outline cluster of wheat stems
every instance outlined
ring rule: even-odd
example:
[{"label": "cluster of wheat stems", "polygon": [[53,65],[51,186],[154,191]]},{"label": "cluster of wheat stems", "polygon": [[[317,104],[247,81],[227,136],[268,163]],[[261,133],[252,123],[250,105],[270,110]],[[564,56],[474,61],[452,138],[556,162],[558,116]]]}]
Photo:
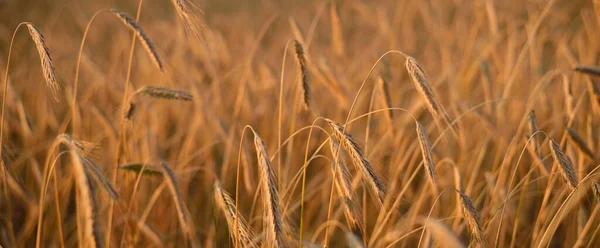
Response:
[{"label": "cluster of wheat stems", "polygon": [[[84,35],[73,35],[79,47],[72,82],[64,74],[70,71],[59,54],[70,49],[46,38],[42,29],[30,22],[19,23],[7,40],[0,125],[1,188],[0,245],[4,247],[137,247],[141,246],[206,247],[471,247],[593,247],[600,244],[600,152],[600,73],[596,31],[600,26],[600,1],[583,0],[571,5],[555,0],[527,5],[526,19],[515,1],[470,3],[459,1],[417,3],[413,1],[314,1],[292,4],[299,13],[280,12],[288,5],[267,4],[264,10],[239,9],[249,16],[223,21],[214,12],[228,8],[215,3],[202,3],[210,8],[190,0],[136,0],[136,16],[115,8],[98,10],[88,19],[72,10]],[[41,75],[26,83],[20,69],[28,60],[18,38],[20,27],[27,28],[41,62]],[[130,43],[120,43],[100,36],[99,26],[132,33]],[[145,23],[144,13],[165,11],[159,4],[169,5],[175,20]],[[241,30],[253,15],[266,18],[255,31],[227,33],[227,29]],[[32,85],[43,78],[54,104],[41,104],[41,90]],[[120,52],[98,54],[91,47]],[[109,22],[116,17],[124,29]],[[143,52],[135,53],[136,43],[141,45]]]}]

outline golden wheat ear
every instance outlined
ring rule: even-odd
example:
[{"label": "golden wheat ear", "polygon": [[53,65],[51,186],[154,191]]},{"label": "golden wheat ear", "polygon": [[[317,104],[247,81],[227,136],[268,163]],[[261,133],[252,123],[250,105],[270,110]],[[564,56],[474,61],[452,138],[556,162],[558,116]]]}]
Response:
[{"label": "golden wheat ear", "polygon": [[294,40],[296,59],[300,76],[301,82],[302,95],[304,110],[308,110],[310,105],[309,100],[310,102],[310,91],[309,78],[306,59],[304,54],[304,50],[302,44],[298,40]]},{"label": "golden wheat ear", "polygon": [[355,141],[354,137],[344,130],[344,128],[334,121],[326,118],[325,119],[333,130],[333,137],[338,140],[344,149],[350,156],[353,163],[357,169],[362,175],[367,182],[368,185],[376,196],[379,205],[381,205],[385,199],[386,193],[386,188],[384,183],[375,171],[375,170],[364,154],[362,149],[359,144]]},{"label": "golden wheat ear", "polygon": [[463,216],[467,222],[472,238],[474,238],[476,243],[483,247],[487,247],[487,242],[485,237],[483,233],[483,228],[480,219],[480,215],[479,211],[469,196],[462,191],[456,190],[456,191],[460,196],[460,203],[462,208]]},{"label": "golden wheat ear", "polygon": [[46,41],[43,35],[37,27],[31,23],[27,22],[23,24],[25,24],[28,29],[30,35],[35,44],[41,61],[41,65],[46,83],[49,89],[51,90],[56,101],[58,101],[58,93],[61,88],[59,83],[57,82],[55,68],[52,59],[51,55],[50,50],[47,45]]},{"label": "golden wheat ear", "polygon": [[224,190],[221,184],[217,180],[214,184],[214,195],[216,204],[225,216],[228,225],[230,236],[233,242],[236,242],[236,239],[239,239],[243,247],[258,247],[253,242],[255,236],[249,226],[244,217],[240,214],[236,213],[236,205],[234,200],[228,192]]},{"label": "golden wheat ear", "polygon": [[563,178],[567,186],[570,190],[574,190],[578,183],[576,173],[570,159],[564,152],[560,147],[560,146],[554,139],[550,138],[549,140],[549,144],[552,155],[554,159],[558,164],[559,171]]},{"label": "golden wheat ear", "polygon": [[260,179],[262,187],[262,199],[266,214],[266,220],[267,224],[266,237],[269,247],[285,247],[284,240],[284,225],[280,210],[279,197],[276,184],[275,174],[268,156],[264,143],[258,134],[253,129],[254,137],[254,143],[257,156],[260,175]]},{"label": "golden wheat ear", "polygon": [[430,142],[428,138],[425,130],[423,126],[416,120],[415,121],[416,125],[416,129],[418,136],[421,151],[423,159],[424,168],[427,173],[427,177],[431,184],[433,190],[437,195],[438,188],[437,175],[435,169],[435,162],[433,158]]},{"label": "golden wheat ear", "polygon": [[457,139],[458,135],[455,129],[452,125],[452,121],[450,116],[448,114],[439,103],[428,81],[428,77],[426,73],[416,59],[410,56],[405,55],[406,59],[405,66],[413,84],[425,102],[428,110],[432,115],[436,121],[439,126],[439,121],[445,122],[448,127],[452,132]]},{"label": "golden wheat ear", "polygon": [[124,114],[126,119],[131,119],[133,116],[137,107],[136,102],[136,97],[139,95],[145,95],[153,98],[170,100],[183,101],[188,101],[188,102],[193,100],[193,95],[188,92],[183,90],[173,89],[168,88],[159,86],[142,86],[131,95],[129,102],[129,107]]},{"label": "golden wheat ear", "polygon": [[359,205],[356,202],[356,196],[352,188],[351,175],[346,165],[344,158],[339,153],[341,148],[338,142],[332,138],[329,143],[334,162],[331,163],[335,181],[335,186],[343,206],[344,206],[344,214],[351,230],[355,234],[360,237],[364,228],[362,221],[362,216]]}]

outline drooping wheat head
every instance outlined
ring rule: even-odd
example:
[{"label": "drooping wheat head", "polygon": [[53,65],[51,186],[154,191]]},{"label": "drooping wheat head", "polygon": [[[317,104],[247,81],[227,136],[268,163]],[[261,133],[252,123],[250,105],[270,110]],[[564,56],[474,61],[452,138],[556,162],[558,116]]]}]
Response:
[{"label": "drooping wheat head", "polygon": [[326,118],[325,119],[333,130],[333,135],[340,143],[344,149],[350,156],[353,163],[357,169],[360,172],[375,195],[379,204],[383,203],[386,195],[386,188],[384,183],[376,173],[370,162],[367,159],[361,147],[349,133],[345,131],[343,127],[336,122]]},{"label": "drooping wheat head", "polygon": [[[214,195],[217,206],[219,207],[225,216],[228,226],[230,235],[233,242],[236,242],[236,235],[239,239],[242,247],[256,247],[256,244],[253,243],[254,235],[248,224],[245,219],[241,214],[236,214],[236,205],[234,199],[225,191],[220,183],[217,180],[214,184]],[[235,225],[237,220],[237,226]]]},{"label": "drooping wheat head", "polygon": [[281,216],[278,191],[277,190],[275,174],[268,156],[264,143],[258,134],[254,131],[254,143],[257,155],[258,164],[260,175],[260,179],[262,187],[262,199],[266,214],[267,230],[265,239],[271,247],[285,247],[284,242],[284,224]]},{"label": "drooping wheat head", "polygon": [[560,147],[558,143],[551,138],[549,140],[549,144],[552,155],[555,161],[558,165],[559,171],[563,178],[566,184],[570,190],[574,190],[578,183],[576,173],[570,159],[564,152]]}]

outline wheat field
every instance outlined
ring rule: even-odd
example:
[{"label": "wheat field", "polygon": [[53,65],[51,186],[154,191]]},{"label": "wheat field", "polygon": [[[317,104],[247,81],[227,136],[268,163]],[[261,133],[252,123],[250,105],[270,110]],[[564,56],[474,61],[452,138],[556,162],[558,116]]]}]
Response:
[{"label": "wheat field", "polygon": [[600,0],[426,0],[260,0],[90,0],[0,1],[0,68],[2,96],[0,127],[1,182],[0,195],[0,247],[600,247]]}]

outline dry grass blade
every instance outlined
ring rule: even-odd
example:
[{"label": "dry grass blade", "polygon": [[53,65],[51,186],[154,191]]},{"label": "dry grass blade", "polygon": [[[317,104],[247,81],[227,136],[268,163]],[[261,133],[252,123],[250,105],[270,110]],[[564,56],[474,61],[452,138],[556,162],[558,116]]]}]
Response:
[{"label": "dry grass blade", "polygon": [[31,37],[35,44],[38,51],[41,62],[41,65],[47,86],[50,88],[56,101],[58,101],[58,93],[61,88],[58,82],[57,82],[55,70],[52,60],[50,51],[46,43],[44,36],[34,24],[28,22],[24,24],[27,26],[27,27]]},{"label": "dry grass blade", "polygon": [[345,50],[345,46],[342,33],[341,24],[339,16],[337,12],[335,3],[332,2],[330,9],[331,32],[332,37],[331,35],[332,48],[336,55],[340,56],[344,54]]},{"label": "dry grass blade", "polygon": [[145,175],[150,175],[155,176],[164,174],[162,173],[164,172],[160,169],[156,168],[153,166],[141,163],[126,163],[128,164],[123,164],[118,167],[121,169],[127,170],[129,171],[133,171],[137,173],[141,173]]},{"label": "dry grass blade", "polygon": [[392,127],[393,125],[393,111],[391,108],[392,104],[388,86],[388,83],[380,76],[378,79],[377,86],[382,96],[381,98],[381,102],[384,107],[385,108],[389,110],[385,111],[386,115],[386,119],[388,126]]},{"label": "dry grass blade", "polygon": [[181,228],[186,237],[193,243],[193,233],[194,235],[193,227],[189,224],[191,220],[188,216],[188,213],[184,203],[179,184],[177,180],[174,172],[171,168],[164,160],[161,164],[164,171],[163,176],[173,198],[177,212]]},{"label": "dry grass blade", "polygon": [[565,97],[565,106],[567,114],[570,119],[574,118],[574,98],[572,90],[571,85],[566,76],[563,76],[563,89]]},{"label": "dry grass blade", "polygon": [[570,190],[573,190],[578,184],[575,170],[569,157],[566,155],[557,142],[550,138],[549,143],[552,155],[554,159],[558,164],[560,173],[565,181]]},{"label": "dry grass blade", "polygon": [[300,75],[301,82],[302,84],[300,88],[302,89],[303,105],[305,110],[308,110],[310,105],[309,103],[310,99],[310,91],[309,78],[306,59],[304,54],[304,50],[302,44],[298,40],[294,40],[295,51],[297,64],[298,64],[298,68]]},{"label": "dry grass blade", "polygon": [[571,128],[567,128],[567,131],[569,139],[580,151],[593,161],[595,161],[595,156],[593,152],[586,143],[584,139],[579,134],[577,131]]},{"label": "dry grass blade", "polygon": [[347,132],[337,123],[329,119],[325,119],[331,127],[334,132],[334,136],[342,145],[342,146],[350,156],[353,163],[361,173],[373,192],[375,194],[379,204],[383,203],[386,193],[385,185],[378,175],[376,174],[374,169],[370,163],[367,159],[362,149],[351,135]]},{"label": "dry grass blade", "polygon": [[470,197],[461,191],[456,190],[460,195],[460,201],[463,213],[463,215],[466,220],[470,230],[472,236],[478,244],[483,247],[487,247],[487,242],[483,233],[483,230],[479,215],[479,210],[475,206],[473,202]]},{"label": "dry grass blade", "polygon": [[426,73],[419,64],[413,57],[407,55],[405,65],[411,79],[415,87],[424,99],[429,110],[433,116],[437,118],[442,116],[442,111],[441,107],[437,101],[433,92],[428,82]]},{"label": "dry grass blade", "polygon": [[153,62],[158,68],[159,70],[163,71],[163,65],[156,49],[153,42],[145,32],[141,26],[135,21],[135,19],[130,16],[126,13],[120,10],[116,9],[109,10],[116,15],[126,26],[133,30],[138,38],[142,44],[144,48],[151,58]]},{"label": "dry grass blade", "polygon": [[438,244],[443,244],[443,247],[461,248],[465,247],[460,240],[460,239],[450,228],[443,224],[440,220],[433,219],[429,219],[422,217],[417,218],[417,222],[423,225],[431,233],[433,237],[437,240]]},{"label": "dry grass blade", "polygon": [[[529,132],[530,136],[532,136],[539,130],[538,125],[537,119],[534,111],[533,110],[529,112],[528,117],[528,122]],[[540,158],[542,157],[541,152],[541,146],[539,138],[537,136],[533,136],[535,137],[532,137],[533,149],[537,156]]]},{"label": "dry grass blade", "polygon": [[[229,193],[224,190],[218,181],[214,183],[214,195],[217,206],[221,209],[226,218],[229,230],[230,235],[233,242],[236,242],[236,235],[240,241],[243,247],[256,247],[256,245],[252,242],[255,235],[253,234],[244,217],[236,214],[236,206],[235,202],[229,194]],[[237,220],[237,226],[235,225]],[[236,232],[236,227],[237,229],[237,235]]]},{"label": "dry grass blade", "polygon": [[294,38],[302,44],[304,44],[304,39],[301,31],[297,23],[294,18],[290,16],[288,20],[290,25],[291,30],[293,34]]},{"label": "dry grass blade", "polygon": [[262,188],[262,199],[266,214],[267,229],[265,241],[266,240],[270,242],[269,247],[285,247],[284,242],[284,227],[280,211],[279,197],[276,185],[276,181],[275,174],[271,165],[264,143],[258,134],[254,131],[254,143],[257,155],[260,177]]},{"label": "dry grass blade", "polygon": [[419,122],[415,120],[416,126],[416,130],[418,135],[420,147],[423,159],[424,168],[427,173],[428,179],[432,185],[432,187],[436,192],[438,184],[437,181],[437,176],[435,170],[435,162],[432,155],[431,147],[430,142],[427,136],[424,128]]},{"label": "dry grass blade", "polygon": [[578,65],[573,69],[577,72],[584,73],[584,74],[588,74],[596,76],[600,76],[600,68],[596,67],[589,66],[585,65]]},{"label": "dry grass blade", "polygon": [[351,175],[342,156],[337,155],[340,150],[341,152],[339,143],[334,139],[330,139],[330,149],[333,156],[336,161],[331,163],[333,172],[334,172],[336,190],[340,196],[344,209],[344,214],[353,233],[360,236],[363,230],[362,217],[359,207],[356,203],[356,197],[354,192],[352,189]]}]

